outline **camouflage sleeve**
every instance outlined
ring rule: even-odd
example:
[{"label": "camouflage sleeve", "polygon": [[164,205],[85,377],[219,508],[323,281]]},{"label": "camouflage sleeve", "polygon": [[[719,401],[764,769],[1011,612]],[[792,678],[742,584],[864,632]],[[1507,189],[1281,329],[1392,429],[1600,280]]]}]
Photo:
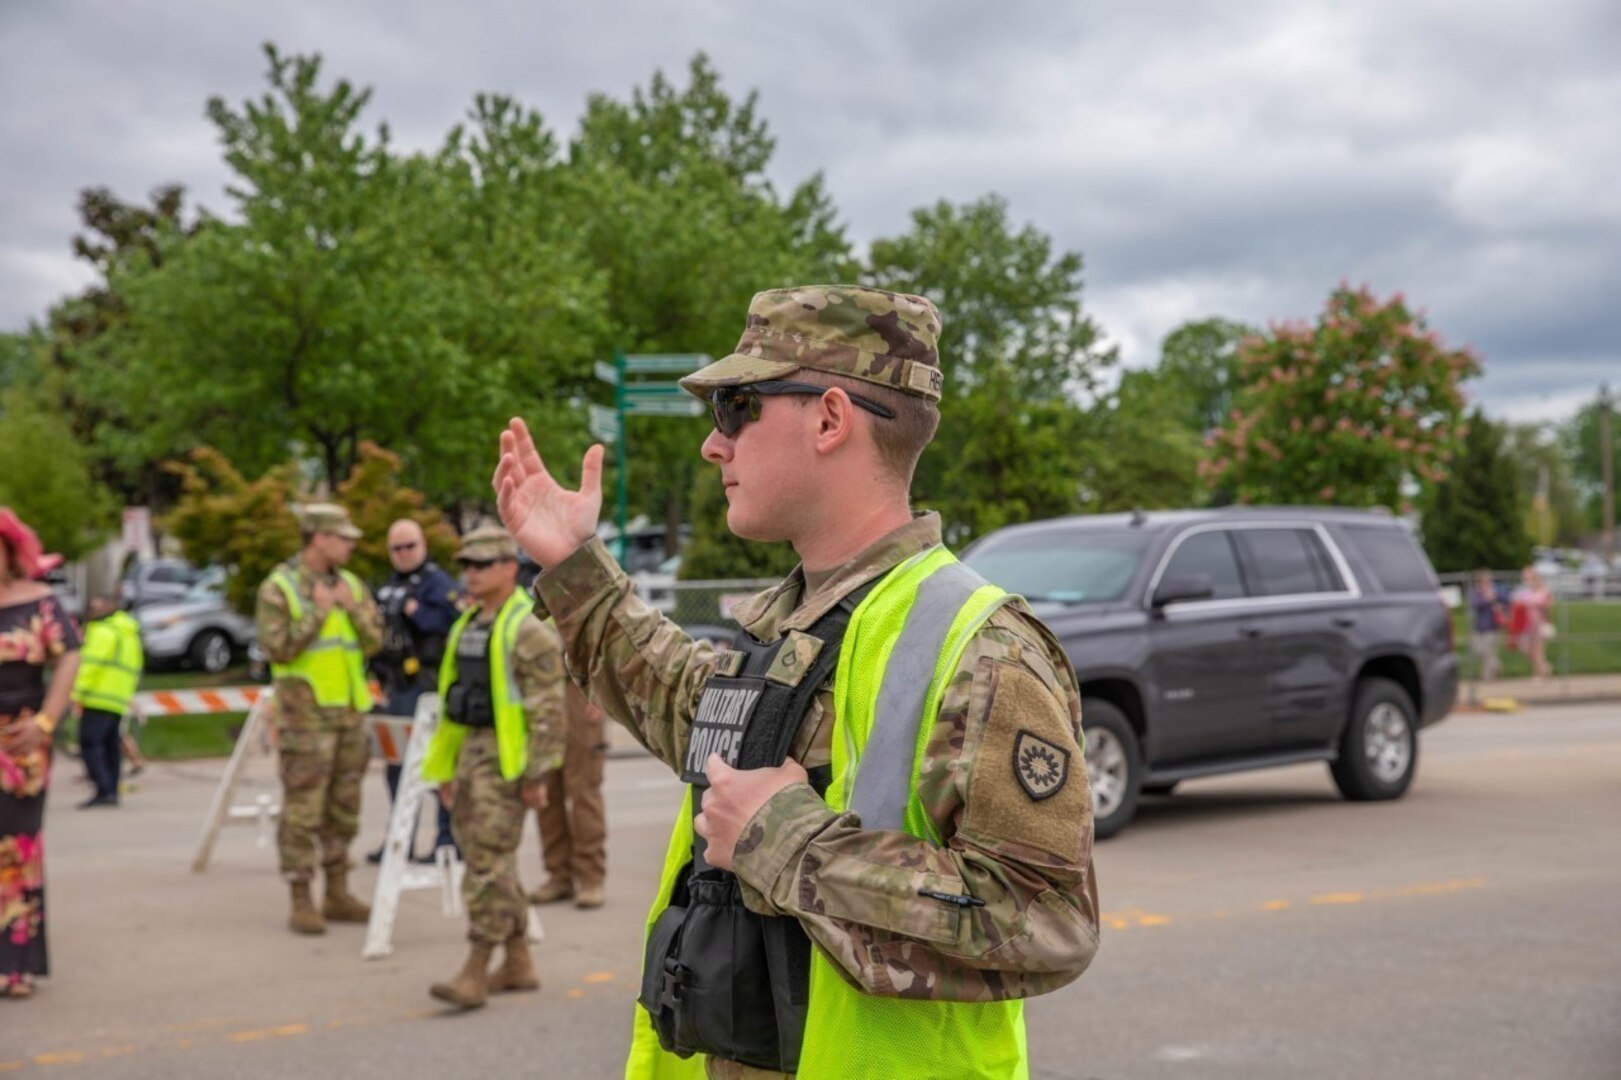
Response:
[{"label": "camouflage sleeve", "polygon": [[290,663],[312,643],[318,635],[323,619],[317,614],[312,600],[306,596],[301,616],[297,621],[291,618],[285,594],[273,581],[267,579],[260,587],[257,595],[255,621],[259,647],[273,663],[282,664]]},{"label": "camouflage sleeve", "polygon": [[534,783],[561,766],[567,733],[564,699],[566,680],[561,639],[554,627],[538,618],[528,617],[520,622],[514,645],[512,670],[529,728],[529,738],[525,781]]},{"label": "camouflage sleeve", "polygon": [[350,612],[350,620],[360,644],[364,656],[369,658],[377,653],[381,647],[383,631],[383,625],[381,613],[369,588],[362,583],[361,588],[361,595],[355,598],[355,603]]},{"label": "camouflage sleeve", "polygon": [[836,814],[805,784],[775,795],[744,829],[734,863],[751,908],[796,916],[853,983],[879,995],[970,1001],[1025,997],[1057,989],[1079,976],[1091,962],[1098,944],[1098,904],[1092,869],[1091,799],[1079,739],[1079,697],[1061,649],[1019,616],[999,613],[971,644],[942,702],[919,779],[918,794],[942,840],[940,845],[899,832],[864,829],[854,813]]},{"label": "camouflage sleeve", "polygon": [[551,613],[561,635],[572,677],[604,712],[627,728],[642,745],[671,767],[679,769],[685,751],[697,699],[716,662],[715,650],[706,642],[694,642],[678,625],[634,595],[632,584],[600,541],[593,538],[561,563],[539,576],[534,587],[538,614]]}]

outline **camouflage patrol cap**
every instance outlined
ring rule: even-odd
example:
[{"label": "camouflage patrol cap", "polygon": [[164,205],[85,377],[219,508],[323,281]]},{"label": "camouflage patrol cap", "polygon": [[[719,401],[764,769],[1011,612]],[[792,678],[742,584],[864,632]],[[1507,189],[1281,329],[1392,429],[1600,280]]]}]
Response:
[{"label": "camouflage patrol cap", "polygon": [[329,503],[314,503],[304,505],[300,517],[301,526],[306,531],[312,533],[327,533],[353,540],[359,540],[363,535],[362,531],[352,523],[347,509],[339,504]]},{"label": "camouflage patrol cap", "polygon": [[757,293],[751,302],[743,335],[732,354],[680,380],[681,387],[703,399],[718,388],[783,378],[796,369],[809,368],[871,382],[937,402],[944,386],[938,351],[941,318],[933,303],[922,297],[851,285],[808,285]]},{"label": "camouflage patrol cap", "polygon": [[518,556],[518,547],[513,537],[505,529],[498,526],[487,526],[472,530],[463,536],[456,558],[460,560],[473,560],[477,561],[511,559],[515,560]]}]

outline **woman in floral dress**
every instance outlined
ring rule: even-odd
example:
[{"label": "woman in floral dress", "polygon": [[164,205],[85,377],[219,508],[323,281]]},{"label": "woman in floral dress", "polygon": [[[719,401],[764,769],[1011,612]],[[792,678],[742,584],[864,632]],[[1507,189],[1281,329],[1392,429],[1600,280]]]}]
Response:
[{"label": "woman in floral dress", "polygon": [[[0,507],[0,998],[17,999],[33,996],[35,977],[47,974],[42,829],[52,732],[66,709],[78,664],[79,632],[47,586],[35,580],[56,557],[42,555],[36,535],[6,507]],[[45,676],[47,666],[52,668],[48,686]]]}]

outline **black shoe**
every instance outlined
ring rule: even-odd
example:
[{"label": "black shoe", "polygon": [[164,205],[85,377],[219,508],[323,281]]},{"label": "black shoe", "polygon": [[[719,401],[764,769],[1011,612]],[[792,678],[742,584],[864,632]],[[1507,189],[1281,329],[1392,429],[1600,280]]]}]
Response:
[{"label": "black shoe", "polygon": [[429,853],[419,854],[413,853],[410,857],[410,862],[421,865],[432,865],[436,863],[436,858],[434,853]]},{"label": "black shoe", "polygon": [[372,852],[368,853],[365,857],[367,863],[374,865],[380,864],[385,853],[386,845]]},{"label": "black shoe", "polygon": [[120,804],[118,797],[114,795],[97,795],[77,805],[77,809],[85,809],[97,807],[116,807]]}]

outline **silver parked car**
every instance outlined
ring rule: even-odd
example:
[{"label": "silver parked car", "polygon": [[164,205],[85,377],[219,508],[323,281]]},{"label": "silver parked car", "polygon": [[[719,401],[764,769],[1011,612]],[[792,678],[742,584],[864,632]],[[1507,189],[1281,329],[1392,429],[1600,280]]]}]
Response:
[{"label": "silver parked car", "polygon": [[121,598],[128,609],[134,610],[156,602],[181,600],[205,572],[180,559],[162,558],[135,562],[129,566],[120,585]]},{"label": "silver parked car", "polygon": [[235,656],[247,650],[257,635],[253,622],[231,610],[222,591],[226,573],[220,567],[211,567],[203,571],[182,597],[176,600],[149,603],[136,610],[148,663],[185,662],[207,673],[216,674],[228,667]]}]

